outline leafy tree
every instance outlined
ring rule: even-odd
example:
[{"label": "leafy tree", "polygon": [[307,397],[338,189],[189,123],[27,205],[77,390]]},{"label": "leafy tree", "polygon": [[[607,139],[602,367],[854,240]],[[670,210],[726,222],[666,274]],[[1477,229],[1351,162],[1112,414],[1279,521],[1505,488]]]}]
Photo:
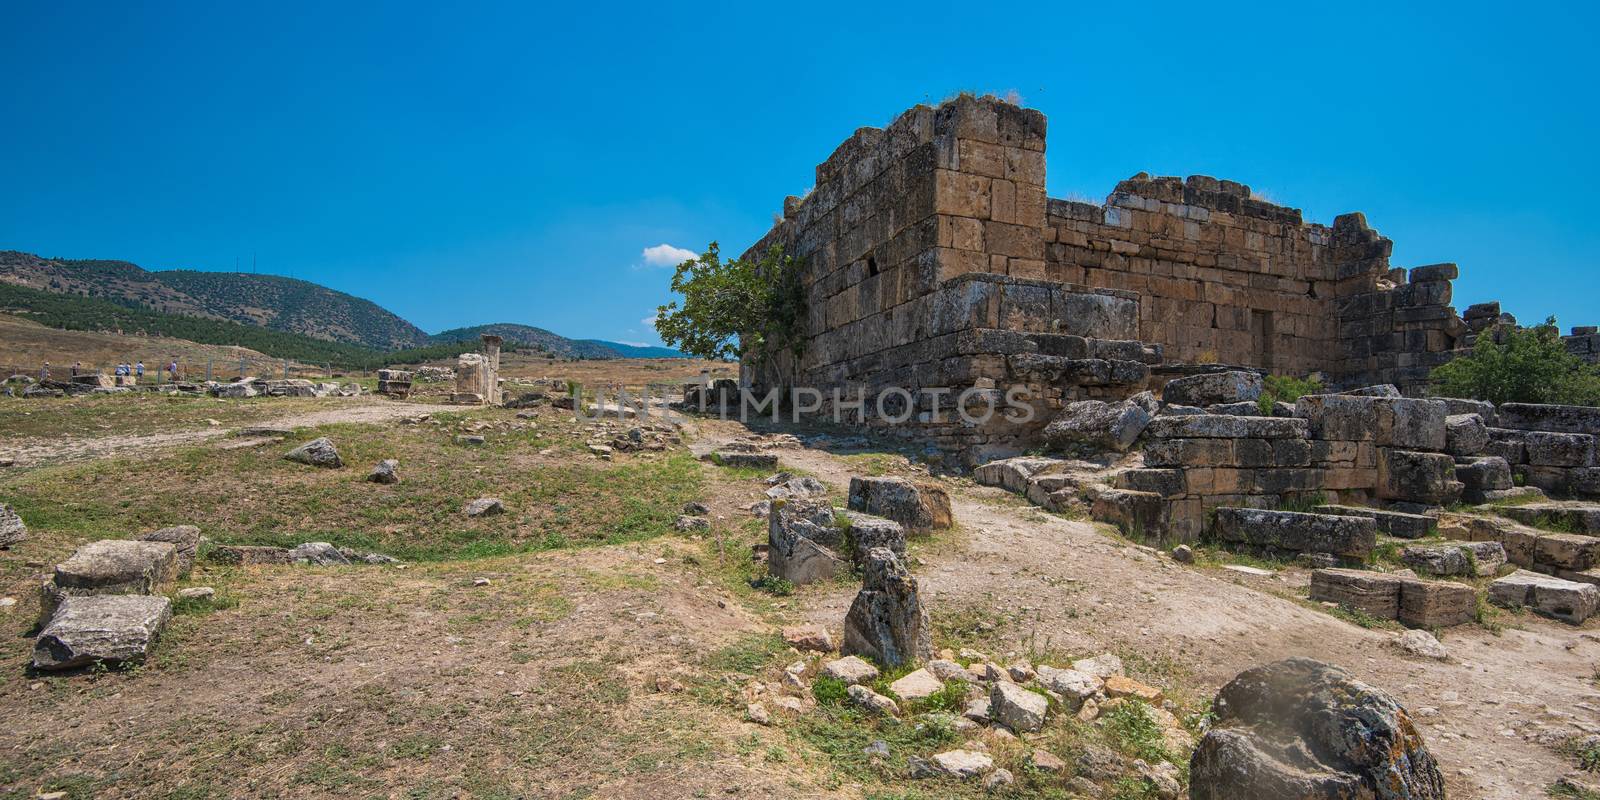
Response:
[{"label": "leafy tree", "polygon": [[700,257],[678,264],[670,288],[684,296],[681,309],[676,301],[659,307],[655,327],[664,342],[689,355],[714,360],[732,360],[744,355],[759,360],[785,350],[797,355],[803,351],[802,327],[806,312],[805,292],[800,280],[802,262],[784,253],[781,246],[774,246],[758,259],[722,259],[716,241]]},{"label": "leafy tree", "polygon": [[1258,408],[1263,415],[1270,416],[1276,402],[1294,403],[1301,396],[1321,392],[1325,387],[1317,377],[1309,376],[1303,379],[1288,375],[1273,374],[1265,377],[1263,391],[1257,402]]},{"label": "leafy tree", "polygon": [[1590,365],[1568,352],[1556,326],[1555,317],[1550,317],[1543,326],[1505,331],[1502,343],[1490,335],[1481,335],[1472,353],[1455,359],[1433,370],[1430,379],[1438,395],[1486,400],[1496,403],[1513,402],[1600,405],[1600,369]]}]

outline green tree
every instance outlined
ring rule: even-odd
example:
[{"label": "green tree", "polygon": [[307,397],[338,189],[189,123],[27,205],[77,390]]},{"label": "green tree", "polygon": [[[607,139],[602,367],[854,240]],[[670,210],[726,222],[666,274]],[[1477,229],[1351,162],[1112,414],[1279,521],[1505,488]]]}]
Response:
[{"label": "green tree", "polygon": [[682,307],[675,301],[659,307],[655,326],[664,343],[692,356],[716,360],[732,360],[744,355],[759,361],[785,350],[797,355],[803,351],[803,322],[807,311],[804,290],[800,280],[802,262],[785,254],[781,246],[772,247],[758,259],[722,259],[716,241],[700,257],[678,264],[670,288],[683,296]]},{"label": "green tree", "polygon": [[1488,332],[1481,336],[1472,352],[1434,369],[1430,375],[1436,393],[1443,396],[1487,400],[1494,403],[1514,402],[1600,405],[1600,368],[1589,365],[1567,351],[1554,317],[1550,317],[1542,326],[1506,331],[1503,342],[1496,342]]}]

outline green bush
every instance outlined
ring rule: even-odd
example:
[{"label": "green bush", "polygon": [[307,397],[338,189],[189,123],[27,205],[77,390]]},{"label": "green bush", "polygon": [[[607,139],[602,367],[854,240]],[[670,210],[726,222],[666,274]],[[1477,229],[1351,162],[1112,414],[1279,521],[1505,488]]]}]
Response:
[{"label": "green bush", "polygon": [[676,301],[659,307],[655,326],[664,343],[689,355],[714,360],[730,360],[746,356],[757,359],[770,357],[784,350],[796,355],[803,351],[803,325],[806,314],[805,292],[800,280],[802,262],[784,254],[781,246],[772,247],[760,259],[721,259],[718,244],[713,242],[699,258],[685,261],[677,267],[670,288],[684,296],[681,309]]},{"label": "green bush", "polygon": [[1303,395],[1320,393],[1325,387],[1316,377],[1298,378],[1287,375],[1268,375],[1264,380],[1263,392],[1258,399],[1258,407],[1263,416],[1268,416],[1272,414],[1274,403],[1279,402],[1293,403]]},{"label": "green bush", "polygon": [[844,681],[824,675],[816,678],[813,682],[811,689],[814,698],[819,705],[828,706],[840,706],[844,704],[848,694],[848,686]]},{"label": "green bush", "polygon": [[1470,354],[1457,358],[1433,370],[1430,377],[1435,393],[1442,396],[1486,400],[1497,404],[1511,402],[1600,405],[1600,368],[1587,364],[1567,351],[1553,316],[1542,326],[1506,331],[1502,343],[1486,332]]}]

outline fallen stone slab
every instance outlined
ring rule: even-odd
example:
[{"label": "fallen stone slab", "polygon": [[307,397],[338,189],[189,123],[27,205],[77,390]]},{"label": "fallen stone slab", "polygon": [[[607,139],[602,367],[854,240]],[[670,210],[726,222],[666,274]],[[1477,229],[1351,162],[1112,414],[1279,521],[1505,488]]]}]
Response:
[{"label": "fallen stone slab", "polygon": [[1523,430],[1600,435],[1600,408],[1588,406],[1576,406],[1545,404],[1505,403],[1498,408],[1498,427]]},{"label": "fallen stone slab", "polygon": [[1049,469],[1066,464],[1065,460],[1053,458],[1028,456],[1020,456],[987,463],[976,468],[973,474],[974,481],[980,485],[1001,487],[1013,492],[1020,493],[1024,491],[1030,478]]},{"label": "fallen stone slab", "polygon": [[1356,680],[1336,667],[1300,657],[1246,670],[1223,687],[1214,703],[1216,722],[1199,743],[1190,761],[1190,800],[1252,800],[1376,798],[1395,800],[1444,800],[1446,786],[1438,765],[1406,710],[1389,694]]},{"label": "fallen stone slab", "polygon": [[1552,502],[1495,507],[1496,513],[1534,527],[1557,529],[1564,532],[1588,534],[1600,534],[1600,505]]},{"label": "fallen stone slab", "polygon": [[847,562],[841,554],[845,540],[845,529],[831,504],[819,499],[792,499],[771,502],[768,512],[768,538],[767,567],[769,573],[799,586],[830,579],[846,568]]},{"label": "fallen stone slab", "polygon": [[172,543],[125,540],[102,540],[81,545],[67,560],[56,565],[51,579],[46,584],[42,599],[41,619],[47,619],[63,597],[111,594],[151,594],[159,592],[178,577],[177,548]]},{"label": "fallen stone slab", "polygon": [[1006,681],[996,681],[991,688],[989,698],[989,716],[1015,733],[1028,733],[1040,730],[1043,726],[1048,708],[1048,699],[1044,696]]},{"label": "fallen stone slab", "polygon": [[171,543],[175,548],[177,575],[181,577],[188,574],[191,570],[197,555],[201,537],[200,529],[192,525],[179,525],[156,530],[137,537],[141,541]]},{"label": "fallen stone slab", "polygon": [[917,532],[950,527],[953,523],[950,497],[942,487],[926,482],[919,483],[897,477],[851,477],[848,495],[848,507],[853,510],[889,519],[899,523],[908,531]]},{"label": "fallen stone slab", "polygon": [[942,690],[945,685],[925,668],[916,670],[891,683],[889,687],[890,691],[901,700],[908,701],[922,700]]},{"label": "fallen stone slab", "polygon": [[320,437],[293,449],[283,456],[287,460],[313,466],[325,468],[339,468],[343,466],[342,460],[335,446],[328,437]]},{"label": "fallen stone slab", "polygon": [[1135,539],[1162,536],[1167,529],[1167,506],[1160,495],[1155,493],[1120,489],[1111,489],[1098,492],[1091,505],[1091,519],[1115,525],[1126,534]]},{"label": "fallen stone slab", "polygon": [[26,539],[28,534],[26,525],[14,508],[9,505],[0,503],[0,548],[7,548]]},{"label": "fallen stone slab", "polygon": [[1401,582],[1400,578],[1387,574],[1355,569],[1329,568],[1312,571],[1309,596],[1312,601],[1336,603],[1356,610],[1378,619],[1397,619],[1399,612]]},{"label": "fallen stone slab", "polygon": [[291,563],[288,548],[268,546],[236,545],[214,545],[208,550],[207,558],[218,563],[246,566],[252,565],[285,564]]},{"label": "fallen stone slab", "polygon": [[341,551],[330,543],[324,542],[306,542],[289,549],[287,554],[289,561],[293,563],[326,566],[349,565],[350,561]]},{"label": "fallen stone slab", "polygon": [[34,644],[33,667],[42,670],[64,670],[101,662],[112,665],[143,662],[171,617],[171,603],[166,597],[143,595],[98,595],[65,598]]},{"label": "fallen stone slab", "polygon": [[1519,570],[1509,575],[1498,579],[1489,585],[1488,598],[1491,603],[1508,608],[1528,607],[1542,614],[1573,624],[1581,624],[1600,610],[1600,587],[1592,584],[1562,579],[1525,570]]},{"label": "fallen stone slab", "polygon": [[1506,554],[1503,546],[1498,542],[1464,542],[1448,541],[1435,544],[1411,545],[1404,548],[1400,555],[1400,561],[1419,573],[1438,576],[1493,577],[1506,562]]},{"label": "fallen stone slab", "polygon": [[463,506],[463,515],[472,518],[476,518],[501,514],[505,511],[504,505],[500,499],[491,497],[474,499]]},{"label": "fallen stone slab", "polygon": [[1375,495],[1381,499],[1413,502],[1426,505],[1447,506],[1458,501],[1464,489],[1464,485],[1455,479],[1453,459],[1446,454],[1408,451],[1381,447],[1378,452],[1378,477]]},{"label": "fallen stone slab", "polygon": [[1213,534],[1222,542],[1241,545],[1270,553],[1328,553],[1345,559],[1365,561],[1376,543],[1376,523],[1370,518],[1231,507],[1219,507],[1214,511]]},{"label": "fallen stone slab", "polygon": [[1446,422],[1448,408],[1443,402],[1423,399],[1357,396],[1346,394],[1303,395],[1296,402],[1296,416],[1307,420],[1311,437],[1324,440],[1370,442],[1382,447],[1431,451],[1443,451],[1447,445]]},{"label": "fallen stone slab", "polygon": [[778,466],[778,458],[775,454],[751,452],[722,450],[710,453],[708,459],[721,466],[737,468],[768,470],[776,470]]},{"label": "fallen stone slab", "polygon": [[1259,373],[1246,371],[1229,371],[1194,375],[1167,381],[1162,390],[1162,401],[1169,404],[1192,406],[1202,406],[1257,401],[1263,390],[1263,378]]},{"label": "fallen stone slab", "polygon": [[1410,539],[1421,538],[1432,535],[1437,529],[1437,518],[1430,516],[1356,506],[1329,504],[1315,506],[1312,510],[1314,513],[1368,518],[1373,520],[1377,531],[1391,536]]},{"label": "fallen stone slab", "polygon": [[1163,416],[1153,419],[1144,431],[1147,436],[1161,438],[1199,439],[1208,438],[1258,438],[1262,439],[1307,438],[1310,430],[1306,420],[1297,418],[1254,417],[1204,414],[1181,416]]},{"label": "fallen stone slab", "polygon": [[1043,433],[1044,441],[1053,448],[1062,449],[1075,445],[1084,445],[1101,450],[1124,452],[1130,448],[1151,420],[1153,401],[1145,404],[1131,401],[1111,402],[1085,400],[1067,403],[1061,411],[1046,427]]}]

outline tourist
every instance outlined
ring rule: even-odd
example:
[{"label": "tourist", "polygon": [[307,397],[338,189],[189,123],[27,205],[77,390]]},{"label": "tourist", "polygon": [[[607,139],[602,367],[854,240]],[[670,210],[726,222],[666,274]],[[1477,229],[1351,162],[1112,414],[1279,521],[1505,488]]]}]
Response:
[{"label": "tourist", "polygon": [[142,376],[143,378],[145,368],[141,359],[136,365],[136,376],[138,380],[142,381]]},{"label": "tourist", "polygon": [[48,361],[45,361],[42,366],[40,373],[40,381],[42,382],[49,379],[49,374],[50,366]]},{"label": "tourist", "polygon": [[170,374],[170,380],[175,381],[177,380],[178,365],[175,359],[169,363],[168,370]]},{"label": "tourist", "polygon": [[74,362],[70,369],[71,369],[71,375],[73,378],[77,377],[80,373],[81,362]]}]

